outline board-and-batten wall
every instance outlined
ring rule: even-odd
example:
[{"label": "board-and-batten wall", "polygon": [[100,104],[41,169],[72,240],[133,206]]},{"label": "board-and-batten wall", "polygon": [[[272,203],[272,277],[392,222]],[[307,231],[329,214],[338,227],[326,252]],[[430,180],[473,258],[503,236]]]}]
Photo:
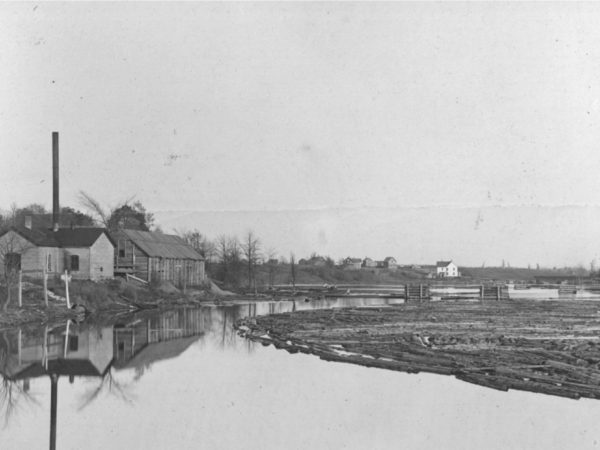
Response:
[{"label": "board-and-batten wall", "polygon": [[198,260],[163,258],[154,257],[150,259],[150,276],[165,281],[167,280],[179,284],[185,283],[189,285],[201,285],[205,280],[204,265],[204,261]]},{"label": "board-and-batten wall", "polygon": [[199,285],[205,281],[205,272],[204,261],[200,260],[166,258],[156,257],[149,257],[138,248],[131,240],[126,238],[121,235],[117,239],[117,247],[115,250],[115,267],[122,269],[131,269],[132,274],[146,281],[158,280],[165,281],[171,281],[176,284]]},{"label": "board-and-batten wall", "polygon": [[149,272],[149,258],[138,247],[134,245],[132,241],[124,237],[120,236],[117,239],[117,246],[114,252],[115,266],[117,268],[122,268],[131,269],[134,275],[143,280],[150,281]]}]

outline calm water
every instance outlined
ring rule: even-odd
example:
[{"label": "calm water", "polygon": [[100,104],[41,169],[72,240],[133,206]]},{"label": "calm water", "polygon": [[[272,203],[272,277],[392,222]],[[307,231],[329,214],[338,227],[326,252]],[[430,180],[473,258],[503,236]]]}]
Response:
[{"label": "calm water", "polygon": [[1,371],[10,380],[2,383],[0,449],[43,449],[51,446],[52,390],[55,394],[56,448],[61,449],[340,449],[452,448],[456,449],[593,448],[600,446],[600,400],[575,400],[517,391],[501,392],[462,382],[451,377],[428,374],[410,374],[322,361],[310,355],[288,353],[238,338],[231,325],[240,317],[312,308],[358,306],[386,300],[347,299],[312,302],[282,302],[206,308],[126,317],[116,324],[99,326],[75,325],[29,331],[16,330],[0,335]]}]

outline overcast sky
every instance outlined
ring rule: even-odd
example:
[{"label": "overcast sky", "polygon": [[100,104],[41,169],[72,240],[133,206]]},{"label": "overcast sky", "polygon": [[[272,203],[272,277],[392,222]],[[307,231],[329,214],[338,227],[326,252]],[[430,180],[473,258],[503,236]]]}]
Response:
[{"label": "overcast sky", "polygon": [[[168,227],[196,227],[210,236],[254,228],[268,245],[283,253],[329,252],[334,256],[395,256],[402,261],[424,263],[447,257],[463,264],[499,263],[504,258],[515,264],[588,264],[600,247],[600,150],[600,4],[395,3],[259,4],[121,3],[0,4],[0,178],[0,207],[35,202],[51,206],[51,131],[61,132],[61,204],[77,206],[77,191],[84,190],[109,206],[134,195]],[[246,216],[223,212],[247,211]]]}]

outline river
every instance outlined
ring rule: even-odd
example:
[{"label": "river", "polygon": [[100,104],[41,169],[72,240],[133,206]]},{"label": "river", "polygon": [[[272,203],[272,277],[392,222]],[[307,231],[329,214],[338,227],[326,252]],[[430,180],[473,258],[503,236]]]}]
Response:
[{"label": "river", "polygon": [[0,449],[48,448],[67,449],[392,449],[507,449],[582,449],[600,447],[600,433],[596,421],[600,414],[600,401],[585,399],[573,400],[519,391],[502,392],[463,382],[450,376],[405,373],[323,361],[312,355],[292,354],[238,337],[232,324],[241,317],[316,308],[389,304],[402,300],[350,298],[300,302],[265,302],[227,306],[217,306],[124,316],[110,324],[67,324],[49,329],[16,329],[3,333],[0,340],[3,381],[0,394]]}]

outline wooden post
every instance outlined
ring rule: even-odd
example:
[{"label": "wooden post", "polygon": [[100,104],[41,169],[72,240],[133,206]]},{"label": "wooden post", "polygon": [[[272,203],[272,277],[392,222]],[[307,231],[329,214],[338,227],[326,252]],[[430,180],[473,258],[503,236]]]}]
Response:
[{"label": "wooden post", "polygon": [[22,332],[21,328],[19,328],[18,333],[18,364],[21,365],[22,363]]},{"label": "wooden post", "polygon": [[419,300],[422,300],[423,296],[422,287],[424,286],[421,284],[419,284]]},{"label": "wooden post", "polygon": [[69,293],[69,277],[68,272],[66,269],[64,274],[65,280],[65,294],[66,298],[67,306],[70,310],[71,307]]},{"label": "wooden post", "polygon": [[500,299],[500,287],[498,284],[496,287],[496,298],[498,302]]},{"label": "wooden post", "polygon": [[48,278],[46,270],[46,268],[44,265],[43,274],[43,286],[44,298],[45,306],[47,307],[49,306],[48,301],[48,288],[47,284]]},{"label": "wooden post", "polygon": [[22,270],[19,270],[18,273],[18,303],[19,307],[22,307]]},{"label": "wooden post", "polygon": [[50,375],[51,381],[51,400],[50,437],[50,450],[55,450],[56,448],[57,414],[57,388],[58,376],[57,374]]},{"label": "wooden post", "polygon": [[64,356],[62,357],[66,358],[67,357],[68,345],[69,336],[70,320],[67,320],[67,322],[65,334],[64,354]]},{"label": "wooden post", "polygon": [[480,299],[483,300],[485,295],[485,287],[486,286],[482,285],[480,287]]},{"label": "wooden post", "polygon": [[408,301],[409,299],[409,285],[407,284],[406,283],[404,287],[405,289],[405,301]]},{"label": "wooden post", "polygon": [[48,367],[48,327],[47,325],[45,326],[44,335],[43,351],[42,356],[42,365],[47,371]]}]

